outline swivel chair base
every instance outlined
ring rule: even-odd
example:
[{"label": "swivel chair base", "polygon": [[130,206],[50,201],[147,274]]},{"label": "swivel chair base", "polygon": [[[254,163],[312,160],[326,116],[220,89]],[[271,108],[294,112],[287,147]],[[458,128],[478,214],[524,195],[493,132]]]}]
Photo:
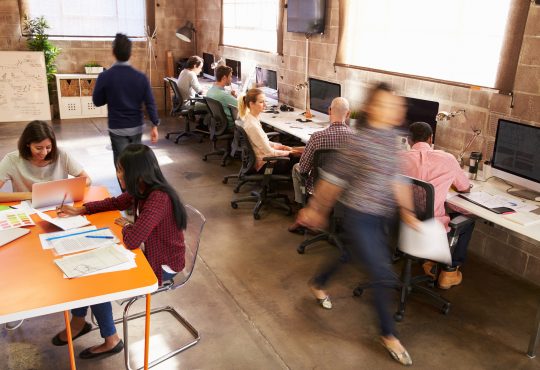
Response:
[{"label": "swivel chair base", "polygon": [[[287,215],[292,215],[292,209],[287,195],[278,193],[269,193],[265,190],[259,191],[261,192],[252,191],[250,196],[245,197],[241,198],[231,201],[231,206],[234,210],[238,208],[238,203],[247,202],[256,202],[255,206],[253,210],[253,216],[255,220],[260,220],[260,215],[259,213],[263,206],[267,204],[271,204],[275,206],[283,209],[287,211]],[[283,202],[279,202],[279,200],[283,200]]]}]

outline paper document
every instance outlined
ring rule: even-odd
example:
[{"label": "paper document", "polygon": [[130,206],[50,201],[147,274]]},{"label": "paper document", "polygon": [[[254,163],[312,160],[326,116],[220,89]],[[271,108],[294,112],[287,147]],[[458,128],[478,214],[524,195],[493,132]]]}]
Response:
[{"label": "paper document", "polygon": [[68,230],[82,227],[91,224],[85,216],[60,217],[53,218],[46,214],[41,212],[37,211],[37,213],[41,219],[50,223],[64,230]]},{"label": "paper document", "polygon": [[0,230],[5,230],[9,229],[35,225],[35,224],[27,212],[18,210],[12,210],[0,212]]},{"label": "paper document", "polygon": [[511,214],[505,215],[503,215],[503,217],[516,223],[525,226],[527,226],[540,222],[540,215],[535,214],[531,212],[523,212],[519,211]]},{"label": "paper document", "polygon": [[106,228],[107,229],[100,229],[78,232],[79,229],[69,231],[78,231],[73,234],[68,234],[61,236],[49,238],[48,242],[52,245],[55,251],[58,255],[62,255],[74,253],[111,245],[113,245],[119,242],[110,229]]},{"label": "paper document", "polygon": [[420,231],[416,231],[406,224],[401,224],[399,244],[399,250],[416,257],[423,258],[449,265],[452,263],[450,250],[446,231],[443,225],[435,219],[429,219],[421,223]]},{"label": "paper document", "polygon": [[487,208],[491,209],[501,207],[506,207],[519,211],[529,212],[537,208],[535,205],[529,204],[518,199],[497,194],[498,195],[492,195],[488,193],[480,191],[468,193],[461,193],[460,195],[469,199]]},{"label": "paper document", "polygon": [[122,251],[123,247],[116,245],[111,245],[90,251],[64,257],[53,260],[68,278],[73,278],[82,276],[93,273],[119,265],[130,261],[129,257]]},{"label": "paper document", "polygon": [[50,249],[54,248],[51,242],[52,241],[47,240],[47,239],[71,234],[75,231],[78,232],[82,232],[87,231],[96,230],[96,226],[92,225],[84,227],[74,230],[62,231],[58,231],[56,232],[39,234],[39,237],[41,245],[43,249]]}]

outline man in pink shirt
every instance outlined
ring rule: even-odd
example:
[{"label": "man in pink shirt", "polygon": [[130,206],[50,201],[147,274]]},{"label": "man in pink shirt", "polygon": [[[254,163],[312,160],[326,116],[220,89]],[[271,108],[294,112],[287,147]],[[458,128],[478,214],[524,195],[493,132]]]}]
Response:
[{"label": "man in pink shirt", "polygon": [[[434,211],[436,219],[443,223],[448,233],[450,217],[445,210],[445,202],[447,193],[452,185],[458,192],[469,192],[471,186],[469,180],[454,157],[450,154],[440,150],[435,150],[431,148],[433,133],[429,124],[422,122],[417,122],[409,125],[411,150],[403,153],[402,174],[431,183],[435,189]],[[460,236],[452,254],[452,266],[444,266],[438,278],[439,288],[447,289],[462,282],[462,274],[458,269],[465,260],[467,249],[475,224],[471,223]],[[427,260],[423,265],[424,271],[429,275],[435,277],[432,269],[436,263]]]}]

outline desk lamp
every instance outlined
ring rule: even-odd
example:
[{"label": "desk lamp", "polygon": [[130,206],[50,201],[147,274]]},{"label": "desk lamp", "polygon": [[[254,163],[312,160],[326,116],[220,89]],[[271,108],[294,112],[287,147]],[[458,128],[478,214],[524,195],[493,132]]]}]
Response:
[{"label": "desk lamp", "polygon": [[218,60],[212,63],[210,67],[212,68],[210,69],[214,69],[218,67],[218,66],[225,65],[225,62],[221,56]]},{"label": "desk lamp", "polygon": [[[439,122],[449,121],[455,117],[461,115],[466,119],[465,109],[461,109],[456,111],[450,112],[440,111],[436,116],[436,121]],[[461,166],[463,164],[463,158],[465,153],[472,144],[481,133],[481,129],[470,126],[471,130],[474,132],[472,137],[463,148],[459,154],[457,158]]]},{"label": "desk lamp", "polygon": [[176,36],[181,40],[185,42],[190,42],[193,40],[195,52],[196,55],[197,51],[196,36],[196,31],[192,22],[190,21],[186,21],[186,24],[176,30]]},{"label": "desk lamp", "polygon": [[303,82],[295,85],[295,91],[299,91],[305,88],[306,90],[305,112],[304,115],[306,119],[314,118],[310,110],[309,95],[309,84],[308,80]]}]

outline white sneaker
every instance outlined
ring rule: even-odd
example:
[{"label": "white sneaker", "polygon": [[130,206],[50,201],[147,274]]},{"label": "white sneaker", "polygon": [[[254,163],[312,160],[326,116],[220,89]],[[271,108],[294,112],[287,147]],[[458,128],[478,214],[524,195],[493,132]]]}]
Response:
[{"label": "white sneaker", "polygon": [[21,321],[16,321],[5,323],[5,327],[6,329],[12,331],[10,330],[15,330],[19,328],[22,324],[25,321],[23,320],[19,320]]}]

